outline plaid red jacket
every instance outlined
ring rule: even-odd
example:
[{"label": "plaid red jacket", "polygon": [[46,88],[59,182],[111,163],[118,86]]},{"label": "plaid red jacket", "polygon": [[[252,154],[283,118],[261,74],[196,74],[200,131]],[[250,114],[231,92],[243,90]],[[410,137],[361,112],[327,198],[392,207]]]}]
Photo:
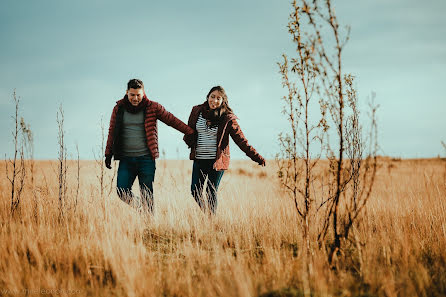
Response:
[{"label": "plaid red jacket", "polygon": [[[147,145],[153,159],[159,158],[158,137],[157,120],[160,120],[166,124],[185,134],[193,134],[194,130],[188,126],[183,122],[165,109],[162,105],[154,101],[149,100],[145,95],[143,99],[148,101],[145,111],[145,116],[144,125]],[[115,160],[119,160],[121,157],[122,146],[121,141],[121,135],[122,121],[124,109],[124,100],[128,100],[125,96],[122,100],[117,101],[112,113],[110,121],[109,130],[106,148],[105,155],[113,155]]]}]

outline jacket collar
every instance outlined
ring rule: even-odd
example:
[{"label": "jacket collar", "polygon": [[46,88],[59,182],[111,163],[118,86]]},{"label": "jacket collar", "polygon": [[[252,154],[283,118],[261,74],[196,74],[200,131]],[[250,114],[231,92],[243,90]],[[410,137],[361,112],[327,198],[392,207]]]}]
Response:
[{"label": "jacket collar", "polygon": [[[125,96],[121,99],[117,101],[116,102],[117,106],[118,104],[119,106],[124,104],[126,99],[127,100],[128,100],[127,97],[128,99],[127,95],[123,95]],[[147,106],[149,106],[150,105],[152,101],[148,99],[147,95],[146,94],[144,90],[143,100],[142,98],[143,101],[147,101]]]},{"label": "jacket collar", "polygon": [[[230,121],[238,118],[235,114],[231,113],[230,114],[226,114],[226,115],[222,123],[225,124]],[[199,112],[202,112],[207,106],[207,102],[206,100],[203,104],[199,105]]]}]

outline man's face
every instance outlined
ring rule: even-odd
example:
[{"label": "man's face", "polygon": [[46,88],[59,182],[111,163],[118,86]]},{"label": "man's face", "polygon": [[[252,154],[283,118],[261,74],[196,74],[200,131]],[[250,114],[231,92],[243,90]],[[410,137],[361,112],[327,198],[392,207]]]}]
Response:
[{"label": "man's face", "polygon": [[129,102],[134,106],[136,106],[142,101],[144,94],[144,92],[142,88],[136,89],[130,88],[126,93],[128,97]]}]

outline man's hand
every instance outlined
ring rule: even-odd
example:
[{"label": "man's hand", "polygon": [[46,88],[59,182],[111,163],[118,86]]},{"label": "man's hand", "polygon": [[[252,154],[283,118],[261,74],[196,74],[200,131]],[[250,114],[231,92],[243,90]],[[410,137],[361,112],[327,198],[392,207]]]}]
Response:
[{"label": "man's hand", "polygon": [[265,167],[266,166],[266,162],[264,158],[262,158],[258,163],[260,166]]},{"label": "man's hand", "polygon": [[106,155],[105,160],[105,166],[109,169],[113,168],[111,166],[111,162],[112,156],[110,155]]}]

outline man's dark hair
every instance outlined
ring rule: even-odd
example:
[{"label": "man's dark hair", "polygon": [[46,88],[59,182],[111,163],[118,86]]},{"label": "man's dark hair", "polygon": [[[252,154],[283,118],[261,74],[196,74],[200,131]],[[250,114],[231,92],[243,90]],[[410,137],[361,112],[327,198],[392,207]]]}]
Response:
[{"label": "man's dark hair", "polygon": [[140,89],[140,88],[144,89],[144,85],[142,81],[138,79],[133,79],[129,80],[129,81],[127,85],[127,90],[129,90],[131,88],[136,89]]}]

